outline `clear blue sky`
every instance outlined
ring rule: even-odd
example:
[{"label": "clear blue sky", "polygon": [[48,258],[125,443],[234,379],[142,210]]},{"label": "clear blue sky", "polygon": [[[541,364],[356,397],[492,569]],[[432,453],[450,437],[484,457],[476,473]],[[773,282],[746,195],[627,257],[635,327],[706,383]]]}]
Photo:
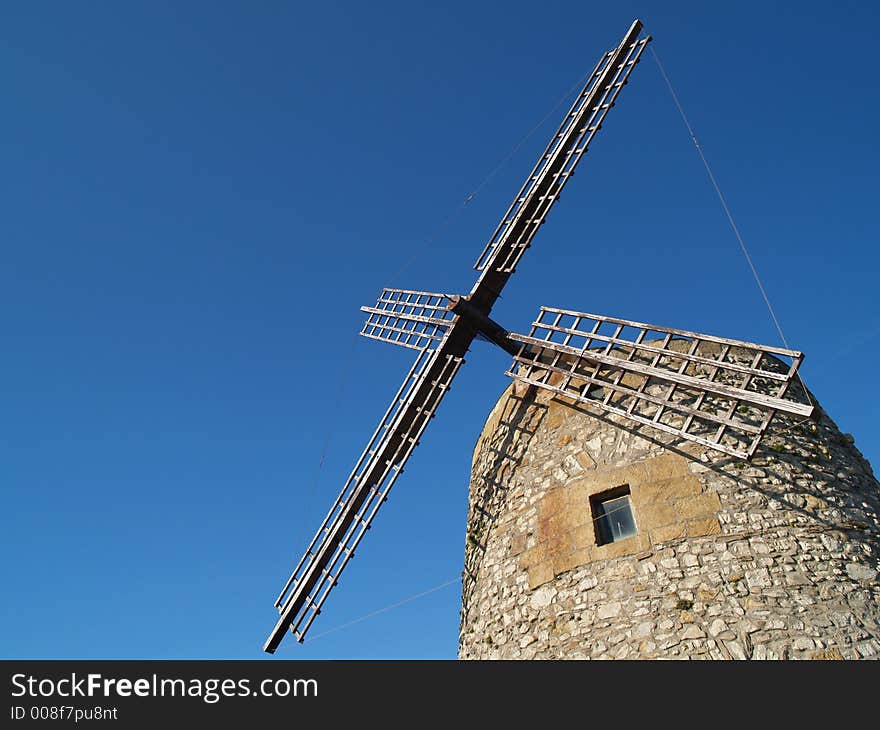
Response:
[{"label": "clear blue sky", "polygon": [[[274,599],[411,362],[411,352],[357,337],[361,312],[384,285],[465,292],[475,278],[471,265],[557,123],[561,106],[464,208],[461,203],[638,16],[645,22],[730,204],[792,346],[807,352],[803,375],[828,412],[870,460],[879,462],[874,377],[880,350],[877,297],[877,25],[878,11],[872,3],[583,3],[429,3],[151,2],[7,3],[0,14],[2,209],[0,440],[2,584],[0,655],[9,658],[256,658],[275,620]],[[525,331],[539,305],[562,306],[779,345],[779,339],[694,148],[648,53],[493,313],[508,328]],[[505,385],[506,355],[476,342],[456,383],[304,646],[287,638],[277,658],[453,658],[457,647],[459,588],[455,585],[323,637],[319,634],[456,577],[462,569],[470,453],[489,409]]]}]

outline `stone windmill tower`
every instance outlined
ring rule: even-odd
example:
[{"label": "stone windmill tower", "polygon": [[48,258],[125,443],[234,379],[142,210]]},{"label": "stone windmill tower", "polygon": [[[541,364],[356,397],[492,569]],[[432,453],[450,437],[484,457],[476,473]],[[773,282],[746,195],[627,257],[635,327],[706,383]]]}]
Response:
[{"label": "stone windmill tower", "polygon": [[580,312],[542,308],[528,335],[512,333],[490,318],[492,308],[616,101],[650,39],[636,19],[616,49],[605,52],[477,260],[478,278],[466,296],[386,288],[371,308],[361,335],[418,351],[417,357],[336,499],[275,602],[279,617],[263,649],[272,654],[289,630],[302,642],[438,409],[475,338],[497,345],[515,358],[507,374],[515,380],[493,410],[474,455],[463,591],[460,657],[670,656],[702,653],[710,656],[869,655],[877,650],[877,484],[865,462],[825,416],[797,378],[800,352]]},{"label": "stone windmill tower", "polygon": [[478,441],[473,456],[459,652],[461,658],[584,658],[845,659],[880,658],[880,587],[877,580],[880,555],[880,485],[849,435],[843,435],[817,403],[811,420],[777,414],[750,461],[721,454],[699,443],[681,442],[615,414],[603,416],[584,404],[542,388],[516,381],[502,393]]}]

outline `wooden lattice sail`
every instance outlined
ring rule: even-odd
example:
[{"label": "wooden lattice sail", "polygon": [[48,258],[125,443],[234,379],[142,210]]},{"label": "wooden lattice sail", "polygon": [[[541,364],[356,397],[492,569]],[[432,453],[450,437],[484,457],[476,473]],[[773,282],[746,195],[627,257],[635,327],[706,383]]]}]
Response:
[{"label": "wooden lattice sail", "polygon": [[746,460],[752,456],[776,411],[808,417],[812,412],[812,405],[786,396],[804,355],[800,352],[626,320],[578,312],[543,307],[528,336],[512,334],[511,338],[523,345],[507,375],[619,416]]}]

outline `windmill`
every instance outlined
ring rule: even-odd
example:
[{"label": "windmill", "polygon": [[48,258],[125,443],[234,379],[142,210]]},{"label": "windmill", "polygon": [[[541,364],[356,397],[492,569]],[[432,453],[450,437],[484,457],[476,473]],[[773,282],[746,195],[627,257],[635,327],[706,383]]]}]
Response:
[{"label": "windmill", "polygon": [[455,377],[475,337],[499,346],[514,358],[507,376],[622,418],[741,459],[750,459],[777,411],[809,417],[813,407],[786,395],[803,357],[801,352],[582,312],[542,307],[528,335],[512,333],[490,318],[491,309],[610,111],[651,37],[641,37],[642,23],[635,19],[618,47],[603,54],[572,106],[481,253],[474,268],[481,273],[467,296],[385,288],[374,306],[361,308],[368,314],[361,335],[415,350],[416,358],[338,496],[275,602],[280,616],[263,649],[273,654],[289,629],[302,641],[364,536]]}]

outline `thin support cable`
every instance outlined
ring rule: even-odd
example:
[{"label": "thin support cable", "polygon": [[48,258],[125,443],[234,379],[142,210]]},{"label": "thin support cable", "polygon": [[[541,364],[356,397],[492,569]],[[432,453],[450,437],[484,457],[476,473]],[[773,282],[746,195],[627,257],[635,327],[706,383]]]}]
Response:
[{"label": "thin support cable", "polygon": [[306,643],[310,643],[318,639],[331,633],[345,629],[356,624],[400,607],[406,604],[438,591],[460,581],[460,575],[431,588],[408,597],[397,602],[371,612],[360,617],[320,633],[311,637]]},{"label": "thin support cable", "polygon": [[580,87],[585,83],[588,74],[583,74],[556,102],[540,121],[531,128],[500,160],[471,191],[458,206],[453,209],[434,231],[408,258],[392,275],[389,280],[392,286],[400,275],[409,268],[422,252],[436,241],[462,212],[482,191],[492,179],[516,154],[523,145],[540,129],[545,125],[548,120],[565,101]]},{"label": "thin support cable", "polygon": [[323,443],[318,460],[306,490],[306,501],[305,508],[302,513],[306,519],[310,518],[314,504],[314,497],[318,494],[325,460],[332,440],[339,427],[340,420],[338,416],[341,411],[345,394],[351,382],[356,362],[354,355],[355,345],[358,340],[358,336],[352,336],[347,351],[342,360],[338,373],[336,394],[335,401],[331,409],[331,417],[323,435]]},{"label": "thin support cable", "polygon": [[[672,85],[664,67],[652,44],[650,50],[681,117],[692,139],[736,238],[766,305],[770,315],[783,344],[787,349],[791,349],[785,336],[783,330],[743,238],[735,222],[730,209],[713,173],[701,145]],[[811,405],[814,405],[811,397],[799,372],[798,378]]]},{"label": "thin support cable", "polygon": [[522,139],[513,146],[509,153],[500,160],[497,164],[485,177],[473,191],[465,199],[464,204],[469,203],[514,156],[526,142],[530,138],[540,129],[544,126],[549,119],[556,111],[575,91],[583,86],[589,74],[589,71],[580,77],[558,100],[553,106],[535,126],[529,131],[525,135]]}]

